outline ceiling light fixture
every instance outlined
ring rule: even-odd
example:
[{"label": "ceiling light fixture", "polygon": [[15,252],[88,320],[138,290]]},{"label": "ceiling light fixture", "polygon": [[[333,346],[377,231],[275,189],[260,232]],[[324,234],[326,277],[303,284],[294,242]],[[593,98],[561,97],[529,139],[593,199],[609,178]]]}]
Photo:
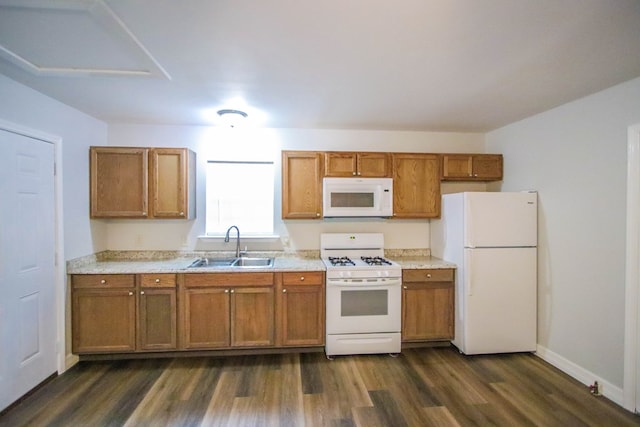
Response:
[{"label": "ceiling light fixture", "polygon": [[220,118],[221,122],[227,126],[232,127],[232,128],[242,123],[248,116],[246,112],[240,110],[230,109],[222,109],[216,112]]}]

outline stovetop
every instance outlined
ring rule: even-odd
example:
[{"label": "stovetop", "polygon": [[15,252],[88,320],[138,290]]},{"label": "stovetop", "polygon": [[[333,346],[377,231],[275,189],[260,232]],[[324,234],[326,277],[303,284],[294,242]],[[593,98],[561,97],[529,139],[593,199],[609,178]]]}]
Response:
[{"label": "stovetop", "polygon": [[401,277],[401,271],[399,264],[384,258],[384,237],[382,233],[326,233],[321,235],[321,257],[326,267],[328,278]]},{"label": "stovetop", "polygon": [[392,261],[379,256],[368,256],[352,257],[354,258],[344,255],[342,256],[329,256],[324,263],[329,267],[360,267],[365,266],[376,267],[380,266],[384,267],[397,265]]}]

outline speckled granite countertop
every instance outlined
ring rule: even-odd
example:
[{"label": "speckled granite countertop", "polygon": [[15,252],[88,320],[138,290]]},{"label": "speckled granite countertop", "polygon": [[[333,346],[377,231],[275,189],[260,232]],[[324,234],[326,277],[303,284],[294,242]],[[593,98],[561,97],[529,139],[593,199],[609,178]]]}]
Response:
[{"label": "speckled granite countertop", "polygon": [[456,264],[437,258],[429,256],[403,256],[399,257],[388,257],[392,260],[401,265],[402,269],[443,269],[456,268]]},{"label": "speckled granite countertop", "polygon": [[202,257],[233,258],[235,254],[223,252],[208,253],[157,251],[127,251],[123,252],[107,251],[98,254],[69,261],[67,267],[67,274],[128,274],[151,273],[188,273],[225,272],[255,272],[308,271],[324,271],[325,267],[316,251],[308,251],[291,254],[286,254],[278,252],[250,253],[248,257],[274,257],[274,265],[270,268],[250,268],[240,269],[229,267],[200,267],[192,269],[187,268],[196,259]]},{"label": "speckled granite countertop", "polygon": [[[314,271],[324,271],[325,267],[319,256],[319,251],[302,251],[294,253],[270,252],[250,253],[248,257],[274,257],[274,266],[270,268],[254,268],[240,269],[229,267],[200,267],[189,270],[188,266],[199,257],[233,258],[234,253],[218,252],[206,252],[140,251],[106,251],[101,253],[72,260],[67,263],[67,274],[129,274],[152,273],[188,273],[225,272],[251,272]],[[433,269],[456,268],[455,264],[430,256],[428,251],[418,250],[391,250],[385,252],[385,256],[401,265],[402,269]]]}]

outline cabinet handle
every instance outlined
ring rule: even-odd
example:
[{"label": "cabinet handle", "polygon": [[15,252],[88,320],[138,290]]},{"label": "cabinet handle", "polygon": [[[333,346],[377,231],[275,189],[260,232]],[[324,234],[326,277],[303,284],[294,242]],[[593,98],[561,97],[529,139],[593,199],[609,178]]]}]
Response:
[{"label": "cabinet handle", "polygon": [[143,295],[146,293],[143,291],[141,291],[140,294]]},{"label": "cabinet handle", "polygon": [[132,296],[133,294],[132,290],[131,292],[130,290],[128,293],[129,296]]},{"label": "cabinet handle", "polygon": [[155,278],[155,283],[160,283],[160,279],[158,277],[156,280]]},{"label": "cabinet handle", "polygon": [[106,280],[104,279],[102,279],[100,283],[102,284],[106,284]]},{"label": "cabinet handle", "polygon": [[286,293],[287,291],[288,290],[284,289],[283,288],[282,293]]}]

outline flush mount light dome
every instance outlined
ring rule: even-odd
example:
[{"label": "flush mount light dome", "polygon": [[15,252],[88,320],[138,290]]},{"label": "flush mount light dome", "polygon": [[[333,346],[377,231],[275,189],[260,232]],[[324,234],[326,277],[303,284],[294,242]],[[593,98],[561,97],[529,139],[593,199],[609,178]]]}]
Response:
[{"label": "flush mount light dome", "polygon": [[227,126],[234,127],[242,123],[248,116],[246,112],[240,110],[232,109],[222,109],[217,111],[217,113],[223,123]]}]

